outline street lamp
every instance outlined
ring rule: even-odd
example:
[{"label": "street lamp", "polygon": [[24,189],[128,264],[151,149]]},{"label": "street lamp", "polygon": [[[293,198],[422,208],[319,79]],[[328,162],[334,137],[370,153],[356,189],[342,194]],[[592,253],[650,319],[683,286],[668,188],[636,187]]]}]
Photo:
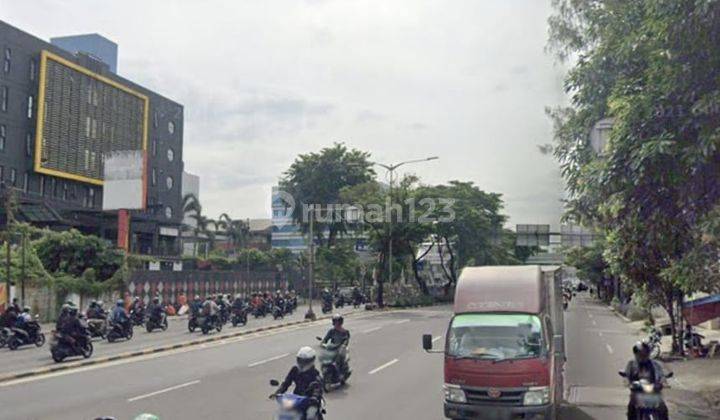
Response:
[{"label": "street lamp", "polygon": [[[389,178],[389,205],[392,209],[392,191],[394,179],[394,171],[401,166],[408,164],[430,161],[440,159],[436,156],[433,156],[422,159],[417,159],[405,161],[394,164],[385,164],[377,162],[369,162],[387,170]],[[388,282],[392,281],[392,217],[388,217]]]}]

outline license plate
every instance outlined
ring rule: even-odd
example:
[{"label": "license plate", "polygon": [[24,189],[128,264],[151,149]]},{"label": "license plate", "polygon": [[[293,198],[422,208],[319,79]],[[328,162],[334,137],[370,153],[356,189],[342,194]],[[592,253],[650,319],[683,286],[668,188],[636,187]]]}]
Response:
[{"label": "license plate", "polygon": [[636,396],[636,403],[639,408],[659,408],[661,401],[661,397],[656,394],[640,394]]},{"label": "license plate", "polygon": [[503,410],[498,408],[486,408],[482,410],[481,418],[491,420],[505,420],[510,418],[509,414],[508,414],[507,410]]}]

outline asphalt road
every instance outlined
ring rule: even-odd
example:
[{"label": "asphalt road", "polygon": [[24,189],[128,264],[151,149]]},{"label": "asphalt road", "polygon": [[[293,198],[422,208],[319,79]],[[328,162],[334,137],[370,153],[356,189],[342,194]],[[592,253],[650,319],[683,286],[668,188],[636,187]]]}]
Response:
[{"label": "asphalt road", "polygon": [[[40,377],[0,384],[0,419],[90,419],[102,415],[112,415],[120,419],[130,419],[142,412],[155,413],[163,419],[270,419],[276,404],[266,398],[273,390],[268,383],[271,378],[281,379],[294,362],[294,355],[300,346],[316,344],[314,337],[324,334],[329,326],[329,321],[319,321],[154,355]],[[349,420],[377,418],[406,420],[442,419],[442,355],[423,353],[419,337],[424,333],[432,333],[438,346],[442,346],[443,335],[451,315],[449,306],[402,311],[358,313],[348,318],[346,324],[352,335],[350,352],[353,374],[347,387],[327,395],[328,418]],[[631,355],[631,346],[639,337],[607,308],[578,296],[566,313],[568,361],[566,369],[569,403],[561,412],[562,420],[607,419],[623,419],[628,394],[618,374]],[[694,418],[673,412],[672,419]]]},{"label": "asphalt road", "polygon": [[[152,347],[179,343],[199,338],[203,335],[198,328],[195,333],[190,333],[187,328],[187,317],[169,317],[169,326],[167,331],[156,330],[148,334],[144,327],[135,327],[133,339],[128,341],[120,340],[113,343],[97,338],[93,339],[94,349],[94,356],[109,356]],[[44,330],[48,343],[39,349],[33,345],[21,347],[14,351],[10,351],[7,347],[0,349],[0,375],[37,368],[55,364],[50,356],[49,343],[52,331]],[[300,306],[293,314],[281,320],[273,320],[272,316],[260,318],[249,317],[247,326],[232,327],[231,323],[227,323],[220,334],[241,330],[282,323],[284,321],[302,320],[308,306]],[[352,312],[352,306],[347,306],[337,312],[346,313]],[[314,310],[321,316],[320,309],[316,304]],[[210,334],[218,334],[214,332]]]}]

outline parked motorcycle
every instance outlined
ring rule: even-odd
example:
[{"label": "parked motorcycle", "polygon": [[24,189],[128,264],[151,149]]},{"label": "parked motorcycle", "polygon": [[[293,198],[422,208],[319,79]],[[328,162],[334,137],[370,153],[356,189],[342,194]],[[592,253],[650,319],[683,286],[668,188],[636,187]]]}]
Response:
[{"label": "parked motorcycle", "polygon": [[[321,368],[321,373],[323,380],[324,391],[329,392],[344,385],[350,376],[348,348],[344,345],[336,345],[331,342],[322,343],[322,337],[316,337],[321,343],[322,350],[319,353],[319,360]],[[342,366],[339,365],[338,360],[342,360]]]},{"label": "parked motorcycle", "polygon": [[161,329],[162,331],[166,331],[168,327],[168,322],[166,314],[162,313],[159,318],[149,316],[146,322],[145,326],[148,333],[152,332],[156,329]]},{"label": "parked motorcycle", "polygon": [[[311,417],[306,417],[305,411],[309,397],[288,393],[276,395],[275,397],[278,407],[274,419],[279,420],[322,420],[326,411],[324,407],[324,399],[321,403],[321,407],[318,413]],[[274,379],[270,381],[270,386],[277,387],[280,383]]]},{"label": "parked motorcycle", "polygon": [[207,335],[211,329],[215,328],[217,332],[221,332],[223,326],[219,316],[212,317],[204,317],[203,321],[201,325],[201,330],[203,334]]},{"label": "parked motorcycle", "polygon": [[[635,396],[631,399],[634,405],[637,420],[659,420],[661,417],[661,407],[665,404],[661,392],[662,388],[662,384],[658,385],[644,379],[638,381],[634,381],[629,384],[629,389]],[[618,371],[619,375],[624,378],[628,378],[624,371]],[[671,372],[666,375],[666,379],[672,377],[673,373]]]},{"label": "parked motorcycle", "polygon": [[9,350],[15,350],[21,346],[34,344],[36,347],[40,347],[44,345],[46,340],[45,335],[41,332],[41,328],[36,319],[31,321],[27,322],[28,326],[27,330],[18,328],[10,328],[10,334],[6,340],[6,344]]},{"label": "parked motorcycle", "polygon": [[661,353],[661,347],[662,333],[657,327],[652,327],[646,340],[651,349],[650,356],[651,358],[655,359],[659,357]]},{"label": "parked motorcycle", "polygon": [[84,337],[80,339],[73,345],[70,339],[65,338],[61,333],[53,332],[50,350],[53,360],[57,363],[61,363],[66,357],[81,356],[87,359],[93,354],[93,346],[89,332],[86,328]]},{"label": "parked motorcycle", "polygon": [[112,343],[119,339],[124,339],[128,340],[132,339],[133,335],[133,324],[131,323],[123,324],[112,322],[110,324],[110,329],[106,337],[108,342]]}]

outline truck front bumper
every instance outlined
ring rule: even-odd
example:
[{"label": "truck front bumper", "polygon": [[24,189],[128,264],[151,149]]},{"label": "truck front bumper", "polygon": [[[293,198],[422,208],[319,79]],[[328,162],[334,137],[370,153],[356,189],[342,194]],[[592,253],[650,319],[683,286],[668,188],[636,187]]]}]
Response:
[{"label": "truck front bumper", "polygon": [[446,401],[444,404],[444,411],[445,417],[452,419],[476,419],[499,420],[552,420],[553,410],[551,404],[539,406],[510,406],[484,405],[452,403]]}]

